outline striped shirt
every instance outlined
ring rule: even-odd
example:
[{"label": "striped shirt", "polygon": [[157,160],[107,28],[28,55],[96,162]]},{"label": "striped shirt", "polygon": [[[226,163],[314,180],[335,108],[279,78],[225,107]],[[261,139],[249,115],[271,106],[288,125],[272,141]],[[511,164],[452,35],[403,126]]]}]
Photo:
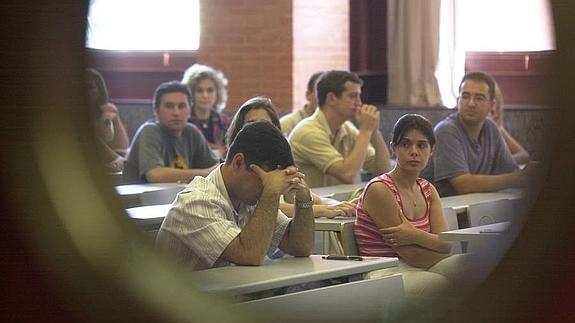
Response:
[{"label": "striped shirt", "polygon": [[[222,253],[248,222],[256,207],[241,203],[237,212],[234,208],[222,177],[220,165],[205,178],[196,176],[184,190],[178,194],[161,226],[156,239],[156,246],[162,251],[176,257],[177,260],[195,270],[230,265],[227,261],[220,259]],[[276,251],[291,220],[278,210],[276,224],[268,251],[268,256],[271,257]]]},{"label": "striped shirt", "polygon": [[[354,232],[356,241],[360,254],[366,256],[393,257],[398,257],[398,254],[394,251],[392,247],[386,244],[383,239],[376,224],[368,213],[361,207],[367,191],[372,183],[377,182],[385,184],[392,192],[399,207],[403,210],[403,204],[398,190],[392,178],[388,174],[384,174],[372,179],[367,185],[360,197],[356,209],[356,219],[354,227]],[[426,210],[423,217],[413,220],[408,219],[411,224],[415,227],[429,233],[431,229],[429,220],[431,205],[431,192],[432,194],[431,184],[426,180],[419,177],[416,181],[426,201]]]}]

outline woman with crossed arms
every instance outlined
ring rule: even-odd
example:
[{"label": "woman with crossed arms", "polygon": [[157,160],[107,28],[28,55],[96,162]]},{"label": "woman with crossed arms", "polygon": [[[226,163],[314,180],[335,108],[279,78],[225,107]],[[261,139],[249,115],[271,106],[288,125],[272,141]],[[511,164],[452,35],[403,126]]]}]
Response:
[{"label": "woman with crossed arms", "polygon": [[462,279],[462,273],[468,274],[470,264],[465,255],[451,255],[451,243],[438,239],[438,234],[448,228],[443,214],[441,202],[438,193],[431,183],[419,176],[431,157],[435,139],[431,123],[421,115],[408,114],[401,117],[395,124],[391,146],[397,160],[397,165],[389,172],[374,178],[367,184],[357,203],[354,232],[360,254],[365,256],[398,257],[400,261],[399,267],[388,270],[383,270],[379,274],[402,272],[406,296],[434,296],[447,291]]}]

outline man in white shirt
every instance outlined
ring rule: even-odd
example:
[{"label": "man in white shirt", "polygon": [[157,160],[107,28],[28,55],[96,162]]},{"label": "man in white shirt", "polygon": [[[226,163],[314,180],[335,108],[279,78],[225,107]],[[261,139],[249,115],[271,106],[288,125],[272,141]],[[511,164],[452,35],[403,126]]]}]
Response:
[{"label": "man in white shirt", "polygon": [[[240,265],[261,265],[266,255],[272,257],[279,250],[294,256],[309,256],[313,247],[314,231],[314,222],[310,192],[303,175],[294,165],[289,144],[280,131],[272,124],[265,122],[257,122],[247,125],[240,131],[229,148],[225,163],[216,168],[206,177],[196,177],[176,198],[157,235],[156,244],[159,249],[175,256],[177,260],[195,270],[235,264]],[[296,209],[294,217],[290,219],[279,210],[279,199],[283,193],[295,200]]]}]

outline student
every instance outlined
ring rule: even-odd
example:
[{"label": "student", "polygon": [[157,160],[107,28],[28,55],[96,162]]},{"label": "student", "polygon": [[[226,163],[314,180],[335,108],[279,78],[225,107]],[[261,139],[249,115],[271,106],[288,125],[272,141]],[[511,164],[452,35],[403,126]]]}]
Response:
[{"label": "student", "polygon": [[189,88],[192,95],[192,111],[189,121],[198,127],[202,132],[212,150],[217,153],[220,158],[225,157],[225,134],[229,125],[230,118],[222,113],[226,103],[227,97],[226,87],[228,82],[222,72],[205,65],[195,64],[187,69],[184,74],[182,80]]},{"label": "student", "polygon": [[318,79],[323,72],[317,72],[312,74],[308,81],[305,96],[307,101],[302,108],[297,111],[294,111],[284,116],[280,120],[281,128],[285,135],[289,136],[294,127],[301,121],[306,118],[312,115],[315,111],[317,107],[317,97],[316,84]]},{"label": "student", "polygon": [[490,75],[480,72],[474,72],[464,75],[459,87],[458,112],[452,114],[437,124],[434,130],[437,142],[433,158],[433,181],[441,196],[479,192],[490,192],[515,187],[523,187],[536,169],[534,165],[530,164],[521,171],[516,164],[495,123],[487,117],[495,104],[495,84],[493,79]]},{"label": "student", "polygon": [[504,114],[504,103],[502,93],[496,81],[494,79],[495,87],[495,103],[489,113],[489,118],[494,121],[498,128],[510,151],[515,162],[520,165],[523,164],[527,164],[530,160],[530,156],[528,152],[524,149],[520,143],[515,140],[508,132],[505,128],[503,120]]},{"label": "student", "polygon": [[[380,130],[380,113],[374,105],[363,105],[360,98],[362,81],[356,74],[346,71],[328,71],[321,75],[317,84],[317,93],[319,109],[311,116],[301,121],[291,134],[289,139],[297,166],[306,174],[308,183],[312,187],[329,186],[344,183],[360,183],[360,172],[363,167],[375,176],[391,168],[388,150]],[[354,117],[360,129],[358,129],[348,120]]]},{"label": "student", "polygon": [[[261,97],[255,97],[245,102],[237,111],[228,130],[226,137],[226,141],[229,145],[245,124],[262,121],[269,122],[281,130],[280,123],[278,119],[277,110],[269,98]],[[314,203],[313,209],[315,217],[322,217],[333,218],[337,216],[355,216],[355,204],[350,202],[341,202],[327,198],[322,198],[315,194],[311,193]],[[293,216],[295,209],[292,199],[283,199],[280,203],[280,209],[289,217]]]},{"label": "student", "polygon": [[[309,189],[304,180],[304,176],[294,165],[289,145],[281,132],[269,122],[256,122],[247,125],[238,133],[229,148],[225,162],[215,169],[206,177],[196,177],[177,197],[163,222],[157,235],[156,244],[159,249],[176,257],[178,261],[195,270],[235,264],[240,265],[261,265],[266,255],[270,256],[279,250],[294,256],[309,256],[313,247],[314,229],[312,202]],[[290,221],[279,209],[280,195],[289,193],[295,196],[296,211],[294,216]]]},{"label": "student", "polygon": [[391,257],[399,257],[400,264],[396,271],[403,273],[406,295],[428,295],[444,292],[452,285],[451,280],[459,280],[465,267],[459,256],[451,256],[451,243],[438,240],[438,233],[448,230],[439,195],[431,183],[419,176],[431,156],[435,142],[432,125],[422,115],[408,114],[401,117],[395,125],[391,145],[393,153],[398,160],[394,169],[369,181],[359,199],[354,230],[355,237],[360,254],[366,256]]},{"label": "student", "polygon": [[117,172],[122,171],[129,143],[128,135],[118,113],[118,109],[113,103],[109,102],[108,91],[103,76],[96,70],[89,67],[86,71],[87,91],[88,105],[98,142],[97,148],[104,161],[106,168],[113,172]]},{"label": "student", "polygon": [[190,114],[190,102],[191,96],[187,86],[176,81],[162,83],[156,90],[153,101],[156,120],[147,121],[138,130],[134,138],[125,164],[124,179],[127,183],[158,182],[188,182],[196,176],[205,176],[216,167],[218,160],[213,154],[201,132],[193,125],[188,122]]}]

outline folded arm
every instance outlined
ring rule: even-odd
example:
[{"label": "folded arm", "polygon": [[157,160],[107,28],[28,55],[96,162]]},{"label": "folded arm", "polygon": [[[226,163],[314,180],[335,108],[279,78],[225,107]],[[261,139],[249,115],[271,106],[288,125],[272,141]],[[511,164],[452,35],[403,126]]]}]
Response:
[{"label": "folded arm", "polygon": [[449,250],[450,246],[443,246],[444,242],[438,240],[435,234],[425,232],[414,227],[407,220],[403,214],[391,191],[383,183],[373,183],[368,189],[363,202],[363,207],[368,213],[374,221],[382,233],[383,240],[407,263],[413,266],[423,268],[429,268],[439,261],[449,256]]}]

